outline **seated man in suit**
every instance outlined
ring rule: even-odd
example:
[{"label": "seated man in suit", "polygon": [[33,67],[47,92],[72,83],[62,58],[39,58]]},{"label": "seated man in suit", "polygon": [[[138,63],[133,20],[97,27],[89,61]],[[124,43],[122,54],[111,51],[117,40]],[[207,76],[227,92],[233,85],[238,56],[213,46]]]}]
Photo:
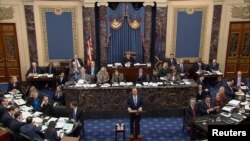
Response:
[{"label": "seated man in suit", "polygon": [[44,132],[45,134],[45,138],[49,141],[60,141],[61,137],[59,136],[58,136],[56,128],[55,130],[56,122],[54,121],[50,121],[47,130],[46,128]]},{"label": "seated man in suit", "polygon": [[198,83],[196,84],[201,84],[203,87],[203,89],[207,89],[207,85],[204,80],[205,78],[204,74],[203,73],[199,75],[199,77],[196,82]]},{"label": "seated man in suit", "polygon": [[134,56],[133,58],[130,53],[126,53],[125,57],[123,59],[123,65],[126,66],[124,65],[133,66],[135,62]]},{"label": "seated man in suit", "polygon": [[75,54],[73,59],[71,60],[72,64],[74,61],[75,63],[78,68],[83,67],[84,67],[84,63],[83,63],[82,59],[78,58],[77,54]]},{"label": "seated man in suit", "polygon": [[198,86],[198,88],[197,99],[196,97],[197,101],[203,101],[204,100],[206,95],[203,89],[203,87],[200,83]]},{"label": "seated man in suit", "polygon": [[11,80],[8,84],[8,92],[18,93],[23,91],[22,90],[21,82],[18,81],[16,76],[12,76]]},{"label": "seated man in suit", "polygon": [[50,62],[47,67],[46,69],[46,73],[55,75],[56,71],[55,67],[54,66],[53,62]]},{"label": "seated man in suit", "polygon": [[118,69],[115,69],[113,75],[112,73],[111,83],[119,83],[124,81],[123,74],[119,73]]},{"label": "seated man in suit", "polygon": [[14,115],[14,120],[13,118],[10,124],[10,130],[15,134],[13,135],[17,137],[19,135],[21,126],[25,125],[27,123],[23,122],[22,123],[23,115],[22,117],[22,112],[21,111],[17,111]]},{"label": "seated man in suit", "polygon": [[169,66],[170,66],[171,69],[175,68],[175,67],[177,64],[177,62],[175,58],[173,52],[172,54],[171,52],[170,57],[167,61]]},{"label": "seated man in suit", "polygon": [[214,106],[211,101],[211,97],[210,96],[206,96],[205,100],[200,103],[198,107],[199,115],[201,116],[210,114],[218,111],[219,109],[219,107],[214,107]]},{"label": "seated man in suit", "polygon": [[192,119],[196,118],[198,116],[196,104],[196,98],[192,97],[191,99],[190,97],[189,104],[186,108],[185,111],[184,123],[189,127],[191,127],[191,123]]},{"label": "seated man in suit", "polygon": [[182,63],[184,62],[183,59],[180,59],[179,63],[176,67],[176,68],[182,79],[186,77],[186,72],[187,74],[186,66]]},{"label": "seated man in suit", "polygon": [[88,73],[87,75],[86,72],[85,68],[81,67],[83,68],[80,68],[80,71],[78,75],[77,76],[77,81],[81,80],[85,81],[83,82],[86,83],[90,84],[91,82],[91,77]]},{"label": "seated man in suit", "polygon": [[234,85],[235,87],[236,85],[237,89],[240,89],[240,86],[244,86],[246,83],[245,78],[242,77],[242,72],[240,71],[237,72],[237,77],[234,82],[235,82]]},{"label": "seated man in suit", "polygon": [[42,72],[40,68],[37,64],[36,62],[32,62],[32,64],[30,68],[27,72],[27,76],[33,76],[37,74],[41,74]]},{"label": "seated man in suit", "polygon": [[[127,109],[130,116],[130,133],[131,137],[134,137],[134,135],[140,135],[140,112],[142,112],[143,108],[143,98],[139,95],[138,94],[137,88],[132,88],[132,95],[129,96],[127,103]],[[138,127],[139,130],[137,134],[134,127],[134,126]]]},{"label": "seated man in suit", "polygon": [[69,117],[72,121],[77,122],[78,122],[82,123],[83,121],[83,112],[79,107],[78,109],[78,105],[76,101],[72,101],[70,104],[70,107],[71,109]]},{"label": "seated man in suit", "polygon": [[233,89],[234,81],[234,79],[230,78],[228,80],[227,78],[227,83],[223,85],[224,89],[225,89],[225,93],[227,101],[229,101],[235,98],[235,93]]},{"label": "seated man in suit", "polygon": [[19,109],[15,106],[11,106],[8,108],[8,112],[5,112],[2,117],[1,119],[1,123],[2,122],[4,126],[9,128],[10,126],[10,122],[11,124],[12,119],[14,119],[14,115],[18,110]]},{"label": "seated man in suit", "polygon": [[21,133],[29,137],[32,141],[37,140],[41,141],[42,139],[40,135],[39,134],[40,130],[41,132],[42,127],[37,125],[34,121],[33,123],[33,118],[30,116],[26,118],[26,125],[21,126],[20,130],[20,134]]},{"label": "seated man in suit", "polygon": [[217,71],[219,71],[219,65],[216,60],[217,59],[213,59],[212,63],[209,65],[210,72]]},{"label": "seated man in suit", "polygon": [[54,106],[59,105],[65,105],[65,100],[64,95],[62,90],[62,86],[61,85],[57,85],[55,93],[53,96],[54,104],[53,103]]},{"label": "seated man in suit", "polygon": [[106,67],[102,67],[99,72],[98,72],[96,76],[97,78],[97,83],[99,84],[103,84],[108,82],[109,80],[109,75],[106,69]]},{"label": "seated man in suit", "polygon": [[59,73],[61,74],[56,78],[56,83],[57,85],[61,85],[63,87],[64,86],[66,81],[67,81],[69,80],[65,77],[65,73],[63,72]]},{"label": "seated man in suit", "polygon": [[197,61],[197,62],[194,63],[193,67],[196,73],[197,71],[202,72],[204,69],[205,71],[205,64],[201,62],[203,61],[199,58]]},{"label": "seated man in suit", "polygon": [[148,80],[147,79],[147,75],[144,73],[142,68],[139,68],[138,75],[137,74],[137,79],[136,83],[138,83],[147,82]]},{"label": "seated man in suit", "polygon": [[78,80],[77,79],[78,73],[79,75],[79,69],[81,68],[77,67],[77,66],[76,62],[72,62],[72,65],[69,70],[69,80],[74,81]]},{"label": "seated man in suit", "polygon": [[8,112],[8,108],[7,107],[9,106],[9,102],[7,98],[5,97],[1,97],[0,100],[0,121],[2,117],[5,113],[6,112]]}]

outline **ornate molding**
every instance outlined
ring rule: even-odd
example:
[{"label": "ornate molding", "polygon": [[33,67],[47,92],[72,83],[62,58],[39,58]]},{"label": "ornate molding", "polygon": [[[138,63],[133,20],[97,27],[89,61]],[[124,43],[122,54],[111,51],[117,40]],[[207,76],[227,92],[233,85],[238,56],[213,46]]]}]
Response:
[{"label": "ornate molding", "polygon": [[231,9],[232,14],[231,17],[234,18],[249,19],[250,19],[250,5],[245,5],[247,6],[233,6]]},{"label": "ornate molding", "polygon": [[7,8],[5,7],[0,7],[0,20],[13,19],[14,17],[14,11],[15,13],[13,6],[11,6]]}]

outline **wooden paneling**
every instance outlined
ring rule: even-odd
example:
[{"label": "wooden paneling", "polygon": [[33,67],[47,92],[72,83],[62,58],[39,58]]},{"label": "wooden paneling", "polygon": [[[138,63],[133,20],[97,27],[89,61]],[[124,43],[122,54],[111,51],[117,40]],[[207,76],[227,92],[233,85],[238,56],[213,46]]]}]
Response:
[{"label": "wooden paneling", "polygon": [[[20,74],[20,67],[19,54],[17,40],[15,24],[7,23],[1,23],[0,26],[0,69],[3,71],[1,71],[4,76],[5,77],[0,77],[0,82],[4,82],[9,81],[10,77],[14,75],[18,76],[18,77],[22,76]],[[21,79],[20,77],[19,79]]]},{"label": "wooden paneling", "polygon": [[228,39],[227,56],[225,66],[225,76],[228,77],[235,77],[238,70],[241,70],[244,77],[250,77],[250,30],[250,21],[246,22],[234,22],[230,23],[230,27],[229,32]]}]

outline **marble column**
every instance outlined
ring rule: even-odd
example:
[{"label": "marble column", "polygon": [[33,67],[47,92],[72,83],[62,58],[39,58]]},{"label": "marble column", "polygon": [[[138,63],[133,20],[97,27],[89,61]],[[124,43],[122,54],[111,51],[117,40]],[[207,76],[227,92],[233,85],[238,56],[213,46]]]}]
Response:
[{"label": "marble column", "polygon": [[99,35],[96,35],[100,37],[100,64],[101,68],[102,66],[106,66],[107,64],[107,58],[108,44],[106,34],[106,6],[102,5],[99,8]]},{"label": "marble column", "polygon": [[144,50],[143,55],[144,53],[144,61],[145,63],[150,62],[151,57],[150,59],[151,46],[151,42],[152,26],[152,7],[147,5],[146,7],[145,5],[145,10],[144,23],[145,27],[144,28],[144,39],[143,44]]},{"label": "marble column", "polygon": [[25,11],[26,24],[27,30],[28,41],[29,49],[30,58],[30,62],[34,62],[32,61],[38,62],[37,44],[36,39],[36,33],[35,28],[34,15],[33,6],[29,5],[25,5],[24,7]]}]

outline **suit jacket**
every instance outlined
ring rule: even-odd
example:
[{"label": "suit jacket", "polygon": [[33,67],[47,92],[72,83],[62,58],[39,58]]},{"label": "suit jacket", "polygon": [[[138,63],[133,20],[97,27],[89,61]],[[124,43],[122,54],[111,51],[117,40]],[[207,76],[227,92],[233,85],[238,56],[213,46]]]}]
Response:
[{"label": "suit jacket", "polygon": [[228,101],[234,99],[235,97],[235,91],[234,93],[232,86],[230,89],[230,85],[229,87],[228,83],[224,84],[223,86],[225,90],[226,98]]},{"label": "suit jacket", "polygon": [[[209,109],[209,108],[207,104],[206,105],[205,101],[202,101],[199,105],[198,107],[199,111],[198,109],[199,113],[200,116],[211,114],[206,111]],[[210,104],[210,108],[213,108],[214,106],[212,102]]]},{"label": "suit jacket", "polygon": [[205,98],[206,93],[203,91],[201,93],[197,92],[197,94],[196,99],[199,100],[204,100]]},{"label": "suit jacket", "polygon": [[[195,71],[195,72],[199,70],[199,66],[198,62],[195,62],[193,66],[193,67]],[[203,63],[201,63],[201,70],[205,70],[205,64]]]},{"label": "suit jacket", "polygon": [[193,110],[190,105],[187,107],[186,106],[185,112],[184,123],[188,125],[189,126],[191,126],[191,123],[192,119],[198,116],[197,108],[195,105],[194,109],[195,115],[193,114]]},{"label": "suit jacket", "polygon": [[133,95],[130,95],[127,102],[127,108],[131,108],[133,110],[137,110],[141,107],[143,107],[143,98],[141,96],[137,95],[137,104],[134,103]]},{"label": "suit jacket", "polygon": [[124,80],[123,74],[119,74],[117,77],[115,74],[112,74],[111,83],[117,82],[117,83],[125,81]]},{"label": "suit jacket", "polygon": [[27,125],[23,125],[20,129],[20,133],[22,133],[27,136],[30,137],[30,138],[32,141],[38,138],[41,138],[39,134],[37,133],[41,131],[42,127],[40,126],[38,127],[32,124],[25,124]]},{"label": "suit jacket", "polygon": [[123,59],[123,64],[124,66],[127,62],[131,62],[132,67],[135,62],[134,56],[133,58],[131,55],[129,59],[128,60],[125,56]]},{"label": "suit jacket", "polygon": [[[35,69],[31,66],[29,70],[27,71],[27,75],[30,75],[28,74],[33,73],[33,69]],[[36,73],[41,74],[42,72],[41,68],[37,66],[36,71]]]},{"label": "suit jacket", "polygon": [[49,65],[46,69],[46,73],[51,74],[56,74],[56,70],[53,66],[50,70]]},{"label": "suit jacket", "polygon": [[4,126],[9,128],[10,126],[11,120],[14,119],[10,114],[9,112],[5,112],[2,117],[1,119],[1,123],[2,122]]},{"label": "suit jacket", "polygon": [[[83,63],[82,59],[78,58],[77,59],[80,65],[80,67],[84,67],[84,63]],[[72,59],[71,62],[75,62],[75,59]],[[78,65],[78,64],[77,63],[77,65]]]},{"label": "suit jacket", "polygon": [[41,111],[44,115],[51,116],[53,111],[53,104],[52,103],[48,103],[46,106],[45,104],[41,107]]},{"label": "suit jacket", "polygon": [[212,62],[209,66],[210,71],[212,72],[212,69],[214,71],[218,71],[219,69],[219,64],[217,62],[214,66]]},{"label": "suit jacket", "polygon": [[46,131],[45,129],[45,138],[50,141],[60,141],[60,137],[57,136],[57,130],[54,128],[49,131]]},{"label": "suit jacket", "polygon": [[[81,122],[82,124],[83,121],[84,116],[83,118],[83,112],[80,108],[79,110],[79,107],[77,107],[76,116],[76,122]],[[72,109],[71,108],[69,118],[72,119],[73,119],[73,114],[74,110]]]},{"label": "suit jacket", "polygon": [[55,103],[56,102],[60,105],[64,105],[65,103],[64,95],[62,91],[62,94],[60,96],[56,96],[56,94],[53,95],[53,99]]},{"label": "suit jacket", "polygon": [[177,64],[176,68],[178,73],[186,73],[187,72],[186,67],[183,63],[183,69],[181,70],[180,64]]},{"label": "suit jacket", "polygon": [[85,73],[85,76],[81,76],[79,73],[77,76],[77,82],[79,79],[83,79],[86,80],[90,85],[91,81],[91,76],[90,75]]},{"label": "suit jacket", "polygon": [[95,76],[97,74],[97,70],[98,70],[95,66],[93,69],[93,71],[94,75],[91,74],[91,70],[92,72],[91,67],[89,67],[86,71],[86,73],[92,76]]},{"label": "suit jacket", "polygon": [[62,78],[62,79],[58,76],[56,79],[57,86],[58,85],[62,85],[63,84],[64,85],[66,81],[67,81],[69,80],[65,77]]},{"label": "suit jacket", "polygon": [[8,83],[8,92],[14,89],[16,89],[20,91],[21,93],[22,91],[22,87],[20,82],[17,82],[15,85],[15,87],[13,83]]},{"label": "suit jacket", "polygon": [[[103,74],[100,73],[102,72],[99,71],[96,76],[97,76],[97,83],[101,84],[106,83],[109,81],[109,76],[108,72],[107,72]],[[103,78],[102,76],[103,75]]]},{"label": "suit jacket", "polygon": [[169,65],[170,68],[172,65],[175,66],[177,65],[177,62],[175,58],[172,59],[172,61],[171,63],[171,58],[169,58],[168,57],[167,62]]},{"label": "suit jacket", "polygon": [[6,112],[8,112],[8,109],[1,104],[0,105],[0,120],[5,113]]},{"label": "suit jacket", "polygon": [[[241,76],[241,83],[245,83],[243,84],[246,85],[246,79],[245,78]],[[237,76],[234,80],[234,86],[237,86],[238,77]],[[242,84],[241,86],[243,86]]]},{"label": "suit jacket", "polygon": [[147,79],[147,75],[143,73],[141,77],[140,78],[138,73],[137,77],[137,81],[135,82],[139,83],[146,82],[149,81]]},{"label": "suit jacket", "polygon": [[20,132],[21,125],[22,126],[26,124],[25,122],[21,122],[15,119],[12,119],[11,123],[10,124],[10,130],[15,134],[13,135],[18,135]]}]

